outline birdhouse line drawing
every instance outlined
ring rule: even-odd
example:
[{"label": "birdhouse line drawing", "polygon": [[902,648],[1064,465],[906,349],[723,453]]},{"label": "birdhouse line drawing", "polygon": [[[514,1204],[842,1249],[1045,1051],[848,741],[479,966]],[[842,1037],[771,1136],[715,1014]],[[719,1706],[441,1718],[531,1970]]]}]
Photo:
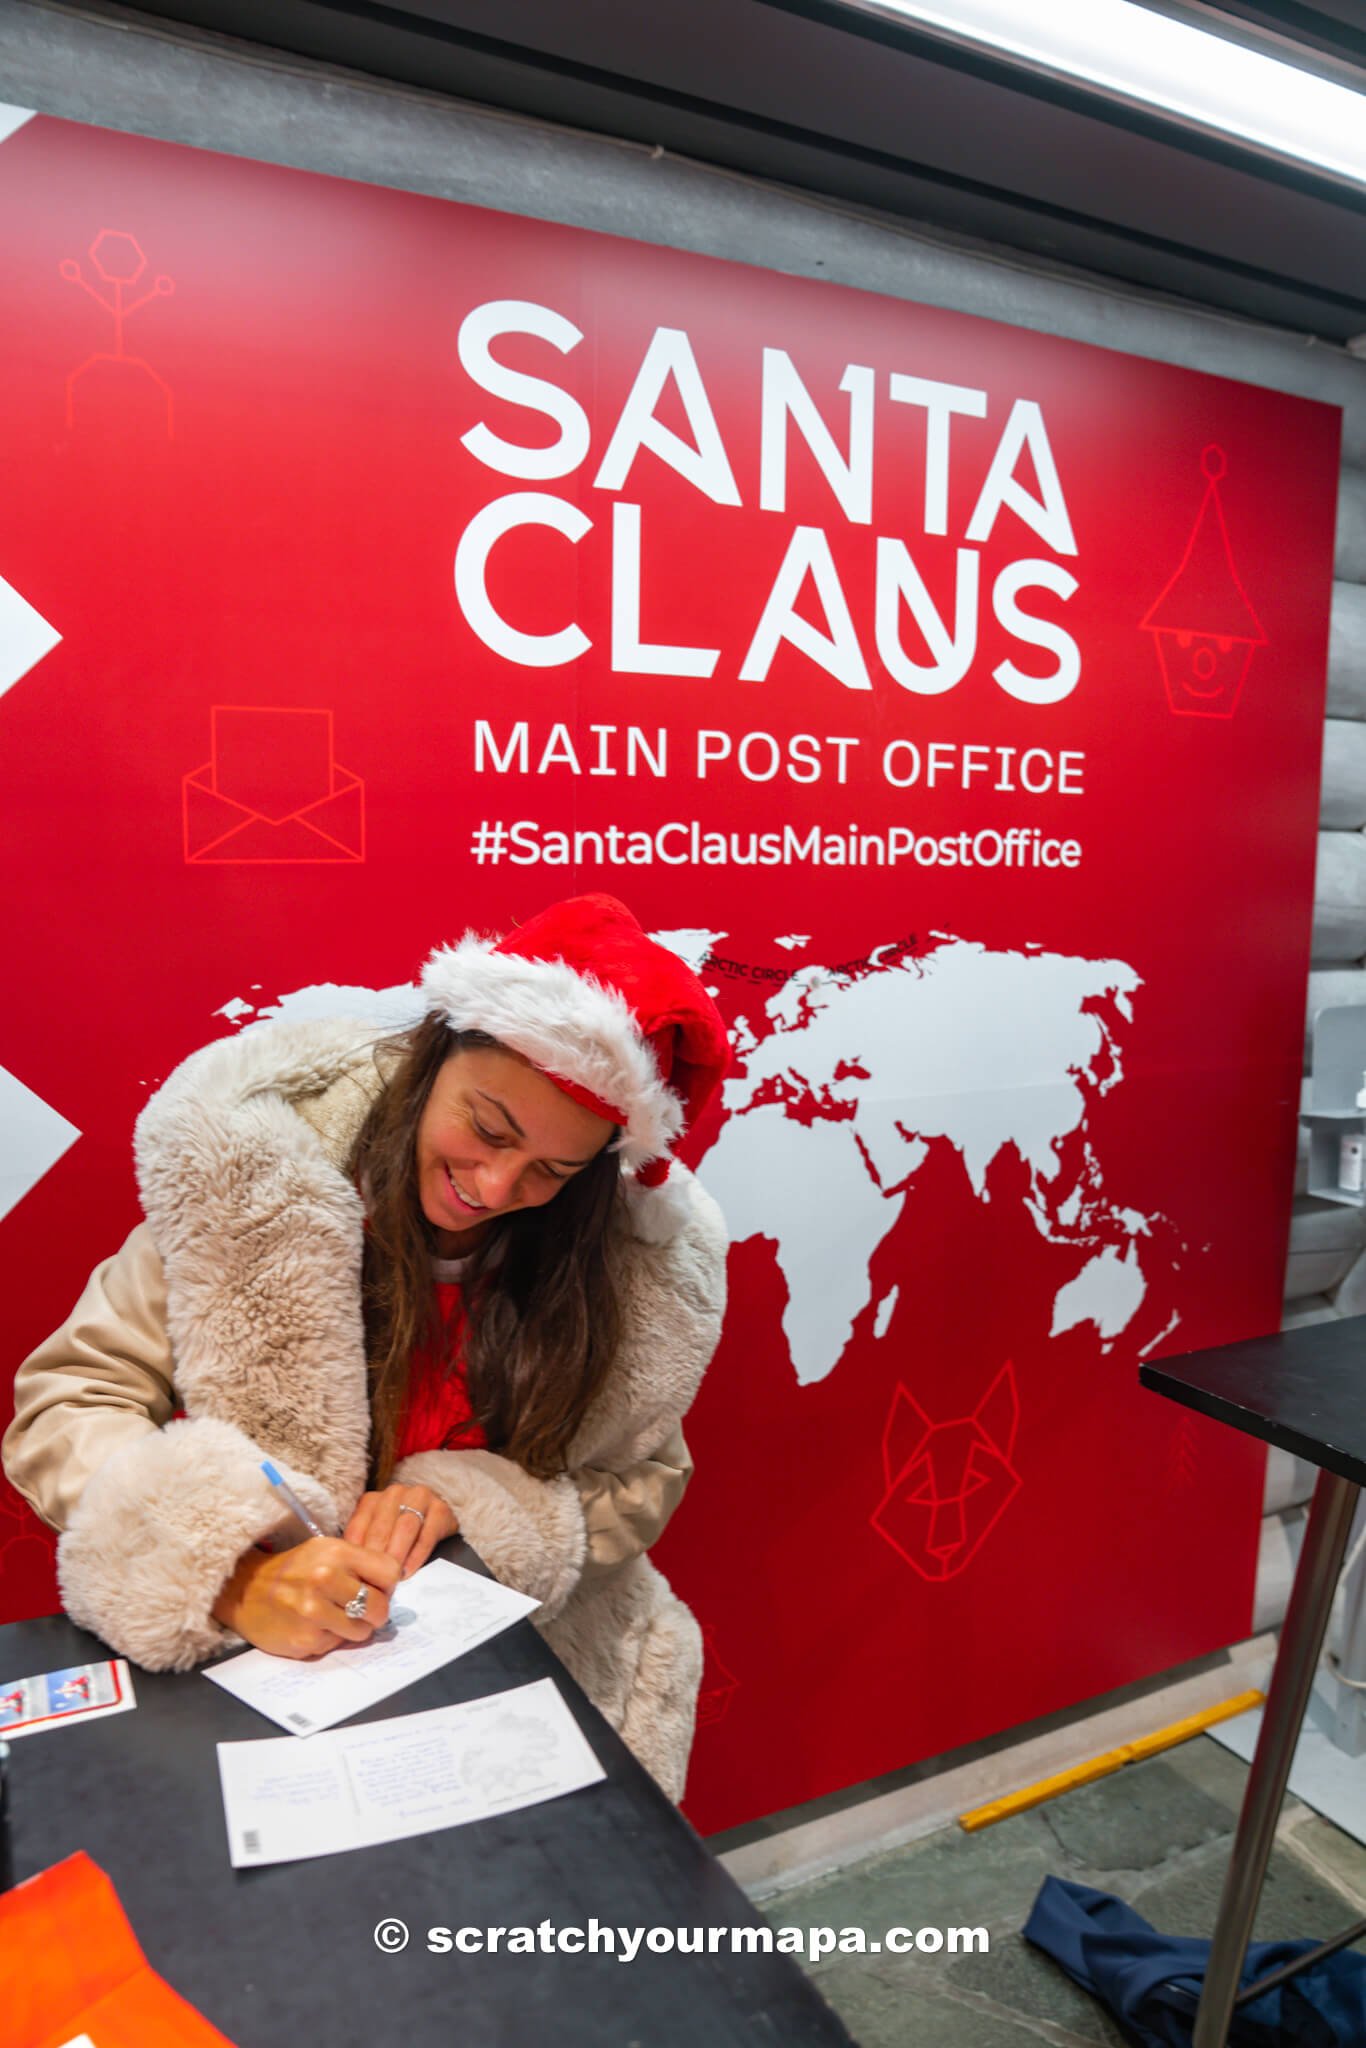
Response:
[{"label": "birdhouse line drawing", "polygon": [[1226,527],[1220,485],[1228,470],[1224,450],[1211,444],[1202,451],[1201,468],[1207,484],[1181,564],[1141,622],[1141,629],[1153,633],[1170,709],[1174,715],[1229,719],[1236,711],[1254,650],[1268,640],[1239,576]]},{"label": "birdhouse line drawing", "polygon": [[147,259],[136,237],[126,231],[101,229],[86,254],[104,289],[88,281],[77,258],[64,258],[58,267],[62,278],[78,285],[113,317],[114,326],[114,350],[94,352],[66,378],[66,423],[69,429],[74,423],[75,385],[98,364],[116,364],[146,375],[158,388],[165,400],[167,439],[173,438],[174,411],[172,389],[144,358],[126,353],[123,327],[130,316],[152,301],[174,294],[174,279],[160,273],[139,296],[129,301],[126,296],[138,283],[147,268]]}]

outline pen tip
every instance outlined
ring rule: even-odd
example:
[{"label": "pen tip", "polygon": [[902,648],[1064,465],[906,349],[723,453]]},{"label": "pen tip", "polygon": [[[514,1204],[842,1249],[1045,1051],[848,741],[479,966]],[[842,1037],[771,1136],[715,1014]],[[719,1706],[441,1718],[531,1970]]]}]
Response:
[{"label": "pen tip", "polygon": [[273,1484],[280,1484],[280,1473],[270,1460],[263,1460],[261,1468],[268,1480]]}]

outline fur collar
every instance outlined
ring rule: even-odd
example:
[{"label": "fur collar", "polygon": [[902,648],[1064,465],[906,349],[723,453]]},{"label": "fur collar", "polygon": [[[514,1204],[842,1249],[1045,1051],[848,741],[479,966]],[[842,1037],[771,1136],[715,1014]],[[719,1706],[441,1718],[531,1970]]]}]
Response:
[{"label": "fur collar", "polygon": [[[346,1167],[366,1111],[384,1082],[373,1026],[333,1020],[261,1025],[203,1048],[180,1066],[142,1112],[134,1140],[143,1210],[166,1269],[169,1329],[176,1360],[176,1386],[188,1414],[233,1422],[257,1444],[321,1480],[344,1515],[364,1487],[369,1424],[360,1288],[363,1210]],[[725,1233],[716,1207],[689,1174],[675,1166],[674,1233],[660,1244],[622,1233],[624,1337],[616,1365],[570,1450],[570,1467],[639,1454],[663,1418],[686,1412],[717,1340],[724,1303]]]}]

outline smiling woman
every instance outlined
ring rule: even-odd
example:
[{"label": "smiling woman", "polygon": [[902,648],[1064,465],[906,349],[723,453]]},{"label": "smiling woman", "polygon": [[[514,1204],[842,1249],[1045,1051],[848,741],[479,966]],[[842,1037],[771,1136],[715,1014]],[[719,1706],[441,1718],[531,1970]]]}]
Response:
[{"label": "smiling woman", "polygon": [[564,1182],[593,1163],[615,1131],[608,1119],[575,1103],[518,1055],[503,1052],[494,1041],[466,1032],[438,1072],[420,1122],[417,1139],[418,1181],[424,1215],[437,1232],[438,1250],[455,1257],[472,1249],[481,1226],[492,1216],[550,1201]]},{"label": "smiling woman", "polygon": [[[61,1534],[58,1575],[68,1612],[147,1667],[186,1669],[235,1639],[298,1658],[367,1638],[387,1618],[389,1593],[446,1536],[462,1530],[498,1578],[538,1598],[537,1625],[672,1797],[682,1794],[701,1663],[698,1625],[645,1555],[680,1500],[692,1467],[680,1425],[719,1337],[727,1244],[717,1209],[670,1152],[717,1086],[729,1053],[720,1016],[694,975],[608,896],[562,902],[497,944],[474,936],[434,953],[423,976],[424,1020],[398,1040],[334,1021],[262,1026],[193,1054],[147,1106],[135,1138],[145,1222],[94,1272],[69,1321],[21,1367],[4,1457],[10,1480]],[[345,1533],[300,1541],[260,1468],[270,1457],[320,1524]]]},{"label": "smiling woman", "polygon": [[[614,1122],[568,1097],[560,1085],[484,1032],[454,1030],[435,1014],[396,1047],[399,1064],[361,1127],[355,1163],[368,1197],[364,1290],[372,1380],[372,1472],[386,1485],[397,1458],[424,1448],[413,1422],[415,1403],[431,1406],[433,1366],[426,1347],[433,1340],[459,1367],[444,1372],[444,1402],[452,1423],[477,1422],[479,1443],[496,1442],[538,1476],[553,1475],[616,1350],[620,1317],[609,1253],[610,1226],[621,1180]],[[431,1328],[431,1245],[440,1259],[462,1261],[459,1277],[438,1284],[438,1303],[447,1313]],[[469,1318],[464,1305],[475,1298],[480,1312]]]}]

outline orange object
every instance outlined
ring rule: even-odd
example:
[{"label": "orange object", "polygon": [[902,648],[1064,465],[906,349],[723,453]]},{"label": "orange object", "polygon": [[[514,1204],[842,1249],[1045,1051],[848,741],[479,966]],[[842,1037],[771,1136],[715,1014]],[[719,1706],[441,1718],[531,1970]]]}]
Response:
[{"label": "orange object", "polygon": [[0,2011],[5,2048],[108,2048],[233,2048],[233,2044],[150,1968],[107,1874],[81,1851],[0,1897]]}]

